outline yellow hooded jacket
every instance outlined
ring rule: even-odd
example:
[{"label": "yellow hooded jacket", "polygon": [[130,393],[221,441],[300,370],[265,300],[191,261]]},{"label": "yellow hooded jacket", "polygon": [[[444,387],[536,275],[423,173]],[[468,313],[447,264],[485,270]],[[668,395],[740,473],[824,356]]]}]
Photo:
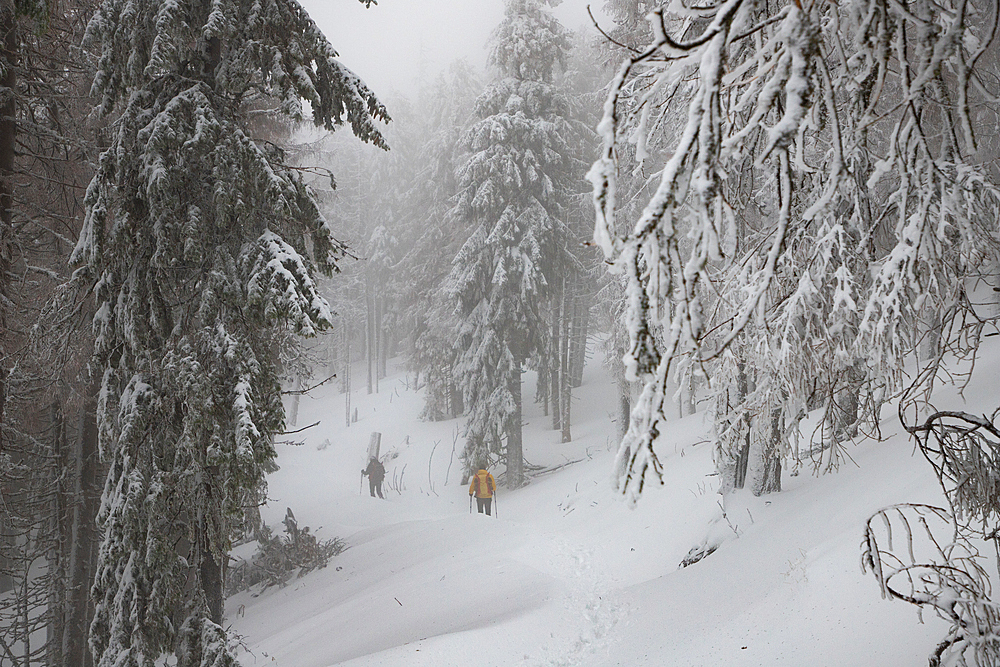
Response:
[{"label": "yellow hooded jacket", "polygon": [[492,475],[484,469],[480,469],[473,477],[470,483],[469,492],[469,496],[474,495],[479,498],[491,498],[495,490],[495,481]]}]

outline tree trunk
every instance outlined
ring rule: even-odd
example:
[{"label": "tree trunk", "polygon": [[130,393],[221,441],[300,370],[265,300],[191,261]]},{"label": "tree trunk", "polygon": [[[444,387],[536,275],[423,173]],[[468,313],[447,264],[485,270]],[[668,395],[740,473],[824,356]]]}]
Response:
[{"label": "tree trunk", "polygon": [[571,339],[570,334],[571,314],[575,316],[574,310],[572,306],[574,299],[571,292],[571,287],[567,288],[568,281],[564,278],[562,282],[563,286],[562,311],[562,319],[560,336],[559,357],[557,364],[560,370],[559,375],[559,398],[558,410],[560,413],[561,439],[562,443],[571,442],[570,419],[571,386],[570,355]]},{"label": "tree trunk", "polygon": [[988,312],[988,316],[1000,320],[1000,258],[994,257],[990,264],[992,268],[992,276],[988,283],[991,287],[991,307]]},{"label": "tree trunk", "polygon": [[507,429],[507,485],[509,489],[516,489],[524,484],[523,463],[521,391],[520,365],[518,364],[511,380],[510,389],[515,408],[514,413],[510,416]]},{"label": "tree trunk", "polygon": [[378,378],[383,379],[387,377],[387,361],[389,354],[389,338],[385,326],[385,298],[379,298],[377,307],[378,329],[377,329],[379,338],[378,345]]},{"label": "tree trunk", "polygon": [[928,308],[927,319],[921,318],[919,324],[922,330],[921,335],[922,342],[921,357],[925,365],[929,362],[934,362],[940,354],[941,350],[941,314]]},{"label": "tree trunk", "polygon": [[578,282],[574,291],[573,308],[573,322],[570,353],[570,387],[579,388],[583,383],[583,376],[586,363],[590,316],[590,304],[587,298],[580,294],[581,288]]},{"label": "tree trunk", "polygon": [[209,515],[219,516],[219,508],[215,499],[216,491],[212,484],[219,476],[218,466],[206,466],[203,487],[203,497],[199,499],[199,507],[197,513],[199,536],[196,554],[199,560],[198,564],[201,586],[208,609],[208,618],[221,627],[223,619],[224,589],[224,578],[223,565],[216,557],[213,547],[213,538],[208,519]]},{"label": "tree trunk", "polygon": [[684,376],[681,394],[681,417],[695,414],[696,410],[696,405],[693,376],[689,373]]},{"label": "tree trunk", "polygon": [[48,422],[51,441],[49,466],[51,486],[49,516],[46,522],[49,542],[47,550],[48,617],[45,650],[47,664],[52,665],[64,664],[62,637],[68,613],[67,607],[69,582],[67,569],[71,539],[68,507],[71,494],[67,488],[69,457],[64,419],[60,399],[55,399],[50,406]]},{"label": "tree trunk", "polygon": [[621,442],[624,438],[630,426],[631,410],[631,389],[629,384],[623,375],[617,380],[618,388],[618,408],[617,431],[618,441]]},{"label": "tree trunk", "polygon": [[[15,104],[16,70],[19,60],[17,25],[14,0],[0,0],[0,32],[3,38],[2,45],[0,84],[0,335],[6,335],[9,330],[7,323],[8,300],[11,296],[9,279],[13,258],[13,180],[16,138]],[[0,354],[8,348],[0,339]],[[0,412],[4,404],[0,400]]]},{"label": "tree trunk", "polygon": [[[11,563],[7,556],[13,549],[14,531],[8,511],[2,511],[0,515],[0,595],[14,588],[15,583],[13,577],[9,575]],[[4,416],[4,410],[6,395],[6,381],[9,372],[6,367],[0,365],[0,455],[4,454],[6,448],[3,436]],[[2,341],[0,339],[0,360],[4,359]],[[0,334],[6,333],[4,329],[0,326]],[[0,302],[0,315],[3,310],[2,302]],[[2,283],[2,276],[0,276],[0,283]]]},{"label": "tree trunk", "polygon": [[[7,378],[9,372],[5,364],[6,356],[4,339],[0,338],[0,454],[4,453],[6,449],[3,431],[3,426],[5,423],[5,410],[7,391]],[[3,312],[3,305],[2,292],[0,292],[0,336],[5,335],[7,331],[4,327]],[[3,274],[0,274],[0,286],[3,282]],[[0,591],[5,590],[0,586]]]},{"label": "tree trunk", "polygon": [[747,473],[750,480],[750,490],[756,497],[781,490],[780,476],[781,472],[780,447],[780,440],[783,436],[783,425],[782,409],[772,410],[770,417],[771,423],[769,438],[760,438],[750,444],[747,468]]},{"label": "tree trunk", "polygon": [[80,424],[74,459],[74,499],[71,524],[73,537],[70,548],[69,569],[70,578],[67,605],[67,615],[62,637],[64,664],[82,667],[92,667],[93,660],[88,644],[89,627],[93,614],[90,591],[97,555],[98,534],[96,520],[101,491],[99,476],[98,432],[96,420],[97,400],[100,387],[100,382],[96,380],[90,383],[80,414]]},{"label": "tree trunk", "polygon": [[548,386],[552,409],[552,430],[560,430],[562,426],[561,421],[561,401],[560,390],[562,386],[560,361],[561,339],[561,323],[563,316],[563,306],[564,280],[558,280],[552,302],[552,319],[550,339],[549,377]]},{"label": "tree trunk", "polygon": [[541,400],[543,416],[549,417],[550,413],[550,400],[551,368],[550,359],[552,355],[551,344],[551,339],[545,352],[540,358],[538,362],[538,375],[536,387],[536,402]]},{"label": "tree trunk", "polygon": [[291,427],[297,425],[297,420],[301,396],[300,392],[303,386],[301,377],[297,375],[293,386],[293,391],[296,392],[292,394],[291,405],[289,410],[288,423]]},{"label": "tree trunk", "polygon": [[[750,433],[749,424],[745,424],[740,446],[737,450],[734,465],[734,481],[733,488],[738,489],[743,489],[745,485],[749,461],[750,449]],[[745,422],[748,420],[744,417],[740,418]]]},{"label": "tree trunk", "polygon": [[348,428],[351,423],[351,363],[350,340],[350,334],[348,322],[345,316],[343,323],[343,346],[344,354],[342,383],[345,396],[345,423]]},{"label": "tree trunk", "polygon": [[374,321],[373,332],[375,337],[374,346],[374,360],[375,368],[374,387],[375,393],[379,393],[379,381],[386,376],[383,369],[384,341],[382,327],[382,299],[377,296],[373,298],[373,305]]},{"label": "tree trunk", "polygon": [[[729,449],[720,452],[718,458],[718,468],[721,478],[720,493],[724,494],[736,489],[742,489],[745,485],[750,455],[750,425],[749,417],[745,414],[738,417],[740,424],[736,429],[737,435],[735,440],[728,445]],[[719,417],[724,421],[723,428],[730,426],[733,416],[735,407],[741,405],[750,390],[750,381],[746,374],[740,369],[735,383],[730,385],[725,400],[724,414]],[[729,398],[735,392],[735,400]]]},{"label": "tree trunk", "polygon": [[[0,59],[2,70],[0,77],[0,455],[7,449],[3,432],[7,391],[7,380],[9,373],[7,355],[12,346],[9,340],[8,311],[11,295],[10,278],[13,259],[13,221],[12,198],[16,132],[14,97],[16,83],[15,66],[20,58],[17,40],[15,5],[14,0],[0,0],[0,30],[3,38]],[[14,586],[14,582],[0,572],[0,593]],[[0,512],[0,540],[5,540],[8,532],[4,516],[7,512]],[[0,569],[4,569],[3,558],[0,554]]]},{"label": "tree trunk", "polygon": [[571,387],[568,383],[563,389],[562,400],[562,415],[561,420],[562,424],[561,435],[561,443],[567,443],[572,441],[571,426]]},{"label": "tree trunk", "polygon": [[371,295],[371,288],[369,279],[366,276],[365,287],[366,321],[365,326],[365,343],[367,378],[367,392],[370,396],[373,392],[374,337],[374,308],[373,299]]},{"label": "tree trunk", "polygon": [[838,442],[852,438],[858,434],[856,425],[859,417],[860,403],[860,393],[865,376],[856,362],[841,375],[844,385],[836,390],[834,397],[835,403],[833,437]]},{"label": "tree trunk", "polygon": [[449,366],[448,375],[449,388],[450,386],[452,418],[464,414],[464,400],[461,388],[455,380],[451,366]]},{"label": "tree trunk", "polygon": [[221,564],[216,559],[208,545],[206,536],[206,543],[203,547],[201,556],[202,560],[200,568],[202,587],[208,607],[210,620],[221,626],[223,621],[223,605],[224,601],[223,590],[223,577]]}]

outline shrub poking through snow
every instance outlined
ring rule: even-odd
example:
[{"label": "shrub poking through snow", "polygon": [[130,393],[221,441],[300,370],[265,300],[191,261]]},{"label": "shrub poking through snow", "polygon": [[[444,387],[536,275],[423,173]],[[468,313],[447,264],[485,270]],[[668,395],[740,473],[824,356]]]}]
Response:
[{"label": "shrub poking through snow", "polygon": [[343,552],[348,546],[341,538],[320,541],[307,527],[299,528],[291,509],[289,507],[283,522],[285,535],[274,535],[270,527],[263,525],[258,536],[258,549],[249,561],[243,561],[228,570],[225,595],[229,596],[260,584],[262,590],[274,585],[283,586],[294,576],[298,578],[313,570],[325,568],[331,558]]}]

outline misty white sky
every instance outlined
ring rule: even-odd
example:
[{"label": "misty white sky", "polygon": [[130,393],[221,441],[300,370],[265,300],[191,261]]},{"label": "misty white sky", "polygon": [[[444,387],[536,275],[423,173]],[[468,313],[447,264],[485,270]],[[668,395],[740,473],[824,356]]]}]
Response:
[{"label": "misty white sky", "polygon": [[[412,96],[421,76],[429,83],[454,60],[465,57],[480,70],[486,63],[488,38],[503,16],[503,0],[379,0],[367,10],[359,0],[299,0],[338,51],[343,64],[358,74],[383,99],[389,98],[394,90]],[[598,19],[605,0],[564,0],[553,12],[566,27],[572,29],[591,24],[586,9],[589,3]]]}]

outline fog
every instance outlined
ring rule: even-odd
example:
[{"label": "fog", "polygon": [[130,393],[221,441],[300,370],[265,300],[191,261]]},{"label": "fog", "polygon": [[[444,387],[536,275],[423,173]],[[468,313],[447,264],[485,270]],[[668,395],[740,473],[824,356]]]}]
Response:
[{"label": "fog", "polygon": [[[367,8],[358,0],[301,0],[303,5],[339,53],[344,64],[359,75],[383,100],[395,93],[414,95],[421,81],[430,81],[456,59],[464,58],[480,70],[485,66],[488,54],[487,45],[491,33],[503,16],[503,0],[381,0]],[[592,3],[595,16],[602,17],[599,10],[604,0],[565,0],[552,11],[566,27],[573,30],[587,26],[594,30],[586,8]]]}]

